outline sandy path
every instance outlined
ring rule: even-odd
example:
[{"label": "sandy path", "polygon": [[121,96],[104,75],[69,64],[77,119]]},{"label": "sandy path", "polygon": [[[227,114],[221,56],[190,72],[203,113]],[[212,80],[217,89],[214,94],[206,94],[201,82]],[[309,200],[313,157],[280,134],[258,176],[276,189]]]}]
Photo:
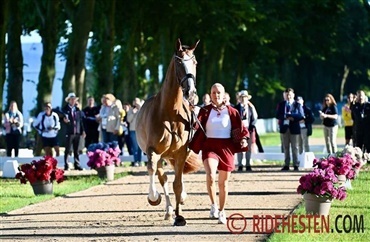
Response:
[{"label": "sandy path", "polygon": [[[187,225],[183,227],[174,227],[171,222],[163,220],[164,214],[164,199],[158,207],[153,207],[148,204],[146,199],[148,188],[148,178],[144,168],[125,168],[133,171],[133,175],[82,191],[10,212],[6,215],[1,217],[1,241],[262,241],[266,239],[266,234],[252,233],[252,215],[260,215],[289,214],[301,200],[301,196],[296,193],[299,178],[304,172],[281,172],[279,167],[255,167],[253,173],[233,173],[231,178],[229,199],[226,207],[227,215],[239,213],[247,218],[247,227],[243,234],[231,234],[227,226],[217,224],[217,220],[209,220],[209,200],[206,193],[204,172],[201,171],[195,174],[185,175],[185,185],[188,197],[183,208],[183,215],[187,220]],[[172,187],[173,173],[169,171],[170,188]],[[171,193],[171,199],[174,205],[174,195]],[[159,183],[157,187],[162,192]]]}]

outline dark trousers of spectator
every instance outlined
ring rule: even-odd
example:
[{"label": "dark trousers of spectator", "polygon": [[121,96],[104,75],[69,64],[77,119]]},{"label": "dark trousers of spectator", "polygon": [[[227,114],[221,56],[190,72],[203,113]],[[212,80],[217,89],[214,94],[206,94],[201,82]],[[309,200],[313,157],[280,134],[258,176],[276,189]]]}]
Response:
[{"label": "dark trousers of spectator", "polygon": [[79,134],[75,134],[77,135],[70,134],[72,135],[66,135],[65,151],[64,156],[65,165],[67,168],[68,164],[68,156],[70,152],[71,147],[71,145],[73,149],[74,161],[74,165],[75,167],[80,165],[79,158],[79,143],[81,135]]},{"label": "dark trousers of spectator", "polygon": [[86,130],[85,145],[85,146],[87,149],[89,145],[94,143],[98,143],[99,141],[99,131],[97,130]]},{"label": "dark trousers of spectator", "polygon": [[127,148],[127,150],[129,154],[129,155],[133,155],[132,146],[131,137],[130,139],[130,135],[129,131],[127,135],[126,133],[124,136],[124,142]]},{"label": "dark trousers of spectator", "polygon": [[131,142],[133,155],[134,157],[134,161],[137,162],[141,162],[141,154],[142,152],[139,146],[138,145],[136,137],[136,132],[134,131],[130,131]]},{"label": "dark trousers of spectator", "polygon": [[369,153],[370,151],[370,136],[368,132],[356,132],[356,141],[355,146],[360,148],[363,152]]},{"label": "dark trousers of spectator", "polygon": [[258,152],[260,153],[264,153],[264,150],[262,144],[260,140],[260,138],[256,129],[255,130],[256,140],[256,144],[258,148]]},{"label": "dark trousers of spectator", "polygon": [[18,157],[19,151],[20,134],[13,134],[9,133],[11,134],[6,134],[6,153],[8,157],[11,157],[12,151],[14,148],[14,153],[15,157]]}]

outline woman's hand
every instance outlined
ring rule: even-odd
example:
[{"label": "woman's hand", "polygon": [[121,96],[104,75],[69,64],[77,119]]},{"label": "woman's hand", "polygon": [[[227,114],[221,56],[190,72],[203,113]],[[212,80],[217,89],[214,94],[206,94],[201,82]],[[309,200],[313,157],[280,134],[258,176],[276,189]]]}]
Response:
[{"label": "woman's hand", "polygon": [[246,148],[248,145],[247,138],[243,138],[240,143],[242,148]]}]

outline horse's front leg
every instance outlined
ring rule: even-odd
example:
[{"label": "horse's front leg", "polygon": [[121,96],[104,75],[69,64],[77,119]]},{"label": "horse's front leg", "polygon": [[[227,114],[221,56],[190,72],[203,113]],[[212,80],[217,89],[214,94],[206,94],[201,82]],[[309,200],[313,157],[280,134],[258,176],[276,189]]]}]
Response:
[{"label": "horse's front leg", "polygon": [[161,185],[162,185],[165,196],[166,202],[166,209],[165,220],[169,220],[172,219],[173,211],[173,207],[170,200],[168,182],[168,178],[164,171],[162,163],[162,161],[161,160],[158,164],[158,169],[157,174]]},{"label": "horse's front leg", "polygon": [[149,148],[147,153],[148,161],[147,169],[148,171],[150,184],[149,185],[148,201],[150,205],[155,206],[159,205],[161,202],[161,197],[160,193],[156,190],[155,181],[155,175],[157,171],[157,165],[160,159],[160,155],[156,154],[153,150]]},{"label": "horse's front leg", "polygon": [[186,221],[184,217],[180,215],[182,214],[181,205],[183,190],[183,169],[186,156],[181,159],[178,159],[175,164],[175,177],[173,185],[173,189],[175,194],[176,201],[176,205],[175,214],[176,216],[174,224],[176,226],[184,226],[186,225]]}]

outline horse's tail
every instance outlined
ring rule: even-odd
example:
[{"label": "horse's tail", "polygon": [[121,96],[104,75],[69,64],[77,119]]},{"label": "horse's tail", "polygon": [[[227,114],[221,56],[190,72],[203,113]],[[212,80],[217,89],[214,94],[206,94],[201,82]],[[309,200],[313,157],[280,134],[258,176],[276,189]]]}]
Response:
[{"label": "horse's tail", "polygon": [[194,153],[191,149],[190,151],[188,151],[187,157],[185,163],[183,173],[185,174],[198,171],[201,167],[202,166],[202,162],[198,154]]}]

